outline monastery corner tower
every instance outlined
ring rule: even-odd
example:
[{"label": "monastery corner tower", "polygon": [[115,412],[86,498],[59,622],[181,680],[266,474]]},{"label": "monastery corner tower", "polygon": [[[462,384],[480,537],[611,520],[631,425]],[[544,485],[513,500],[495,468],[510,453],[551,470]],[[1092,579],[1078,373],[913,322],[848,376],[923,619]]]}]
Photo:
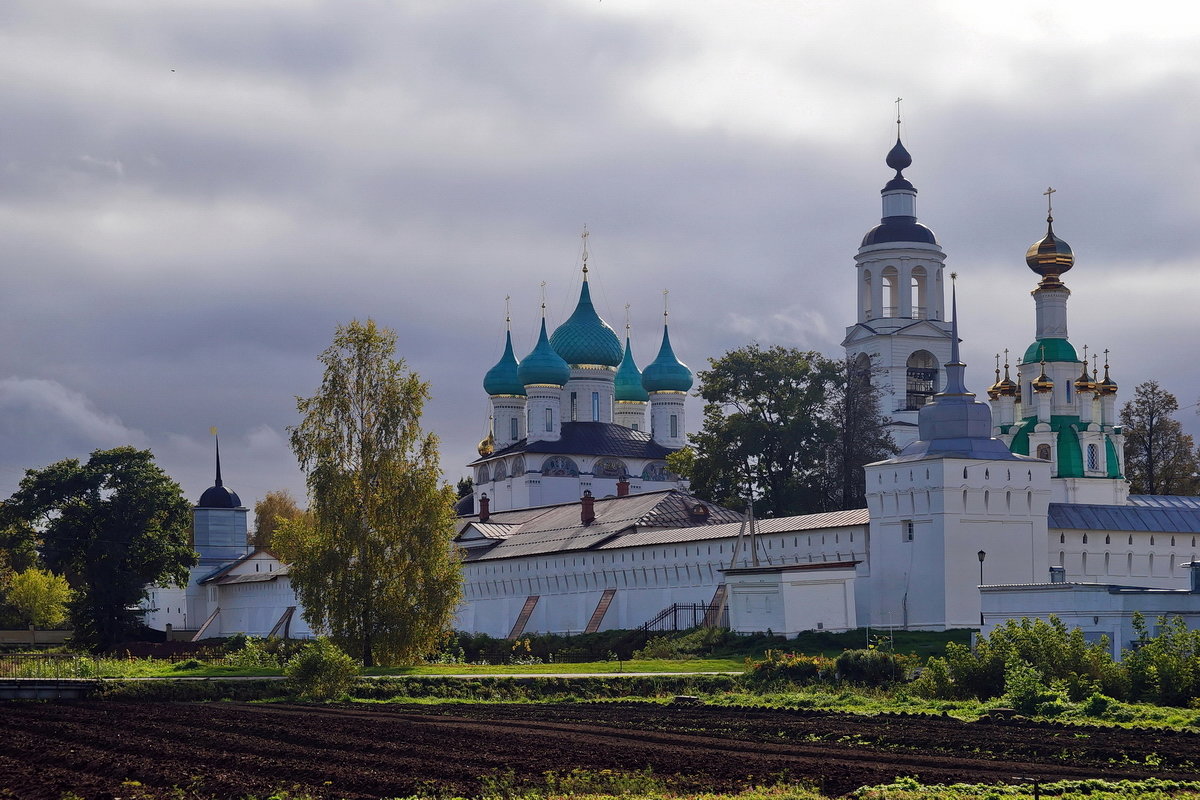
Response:
[{"label": "monastery corner tower", "polygon": [[917,190],[902,174],[913,163],[899,136],[885,161],[896,174],[882,189],[882,217],[880,223],[867,232],[855,257],[857,276],[857,322],[848,328],[843,343],[847,358],[872,369],[874,382],[881,392],[881,411],[893,421],[889,428],[899,449],[917,440],[918,412],[946,384],[945,366],[951,354],[951,325],[945,320],[943,271],[945,256],[932,230],[917,221],[915,206]]}]

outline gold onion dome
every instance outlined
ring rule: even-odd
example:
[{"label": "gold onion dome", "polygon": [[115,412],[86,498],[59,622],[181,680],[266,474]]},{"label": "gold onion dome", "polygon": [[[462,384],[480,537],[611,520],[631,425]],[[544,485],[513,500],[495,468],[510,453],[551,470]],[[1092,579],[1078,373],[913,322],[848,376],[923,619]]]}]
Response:
[{"label": "gold onion dome", "polygon": [[485,457],[494,453],[495,447],[495,439],[493,434],[490,431],[487,436],[478,443],[477,450],[480,456]]},{"label": "gold onion dome", "polygon": [[1026,261],[1031,270],[1042,276],[1044,284],[1057,282],[1059,276],[1072,268],[1075,260],[1070,246],[1054,234],[1052,227],[1053,219],[1052,215],[1047,216],[1047,235],[1031,245],[1026,254]]},{"label": "gold onion dome", "polygon": [[999,353],[996,356],[996,363],[995,374],[996,380],[987,390],[987,394],[991,400],[997,400],[1001,395],[1001,383],[999,363]]},{"label": "gold onion dome", "polygon": [[1000,396],[1009,396],[1014,397],[1018,395],[1019,391],[1019,387],[1017,383],[1012,380],[1009,374],[1009,365],[1006,360],[1004,367],[1004,378],[999,382],[998,387]]},{"label": "gold onion dome", "polygon": [[1104,378],[1097,386],[1099,393],[1105,395],[1109,395],[1116,394],[1118,390],[1118,386],[1116,382],[1111,379],[1109,375],[1109,366],[1106,362]]},{"label": "gold onion dome", "polygon": [[1034,390],[1040,393],[1044,393],[1052,391],[1055,383],[1048,377],[1045,371],[1045,362],[1042,362],[1042,369],[1041,373],[1037,378],[1033,380],[1032,385]]},{"label": "gold onion dome", "polygon": [[1074,384],[1075,388],[1077,392],[1085,392],[1089,393],[1097,391],[1097,383],[1095,382],[1094,377],[1090,375],[1085,361],[1083,365],[1083,370],[1081,374]]}]

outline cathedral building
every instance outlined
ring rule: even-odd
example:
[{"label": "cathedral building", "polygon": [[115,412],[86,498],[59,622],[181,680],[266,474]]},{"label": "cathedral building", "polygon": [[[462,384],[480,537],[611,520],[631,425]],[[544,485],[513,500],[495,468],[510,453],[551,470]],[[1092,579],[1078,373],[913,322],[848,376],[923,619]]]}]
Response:
[{"label": "cathedral building", "polygon": [[470,510],[495,512],[574,501],[588,493],[595,497],[666,490],[680,486],[680,480],[668,471],[665,457],[686,445],[684,401],[694,382],[691,371],[673,352],[665,312],[661,344],[657,357],[642,370],[637,369],[627,332],[624,344],[596,311],[591,298],[586,247],[583,256],[583,281],[578,302],[571,316],[548,336],[544,308],[539,337],[533,350],[520,361],[516,359],[509,330],[501,359],[483,376],[491,413],[488,436],[479,444],[479,459],[473,462],[474,493]]}]

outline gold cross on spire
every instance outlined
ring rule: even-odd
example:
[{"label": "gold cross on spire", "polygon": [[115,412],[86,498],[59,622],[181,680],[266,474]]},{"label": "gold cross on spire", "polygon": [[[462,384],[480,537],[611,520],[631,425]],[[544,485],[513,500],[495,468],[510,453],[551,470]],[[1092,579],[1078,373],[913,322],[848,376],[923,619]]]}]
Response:
[{"label": "gold cross on spire", "polygon": [[1057,191],[1052,187],[1048,187],[1046,191],[1042,194],[1047,197],[1048,211],[1048,218],[1052,218],[1052,194]]},{"label": "gold cross on spire", "polygon": [[631,326],[630,321],[630,304],[626,303],[625,306],[625,329],[628,338]]},{"label": "gold cross on spire", "polygon": [[511,323],[511,298],[510,294],[505,296],[506,310],[506,326]]},{"label": "gold cross on spire", "polygon": [[665,289],[662,292],[664,303],[664,324],[668,316],[668,302],[669,290]]},{"label": "gold cross on spire", "polygon": [[897,97],[895,101],[894,100],[897,110],[897,117],[896,121],[897,127],[897,131],[898,139],[900,134],[901,116],[901,106],[900,106],[902,99],[901,97]]},{"label": "gold cross on spire", "polygon": [[546,301],[546,281],[542,281],[540,284],[541,290],[541,305],[543,319],[545,317]]}]

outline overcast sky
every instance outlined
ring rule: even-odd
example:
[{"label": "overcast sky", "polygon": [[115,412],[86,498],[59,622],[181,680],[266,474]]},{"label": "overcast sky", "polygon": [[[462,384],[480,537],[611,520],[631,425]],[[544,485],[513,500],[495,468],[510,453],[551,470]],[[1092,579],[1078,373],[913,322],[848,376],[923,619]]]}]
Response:
[{"label": "overcast sky", "polygon": [[1069,312],[1071,341],[1110,351],[1123,403],[1138,383],[1154,377],[1180,398],[1184,425],[1199,434],[1200,369],[1196,365],[1200,196],[1200,22],[1184,3],[1030,2],[705,2],[701,0],[153,1],[8,0],[0,6],[0,343],[0,497],[11,493],[25,469],[125,443],[150,448],[193,502],[212,481],[212,425],[221,429],[224,478],[249,507],[270,489],[304,490],[285,432],[296,421],[295,396],[313,394],[320,381],[317,361],[338,323],[370,317],[398,331],[400,354],[433,388],[424,423],[440,437],[446,477],[461,476],[488,424],[482,376],[502,353],[506,294],[512,297],[514,342],[520,358],[534,345],[542,280],[552,326],[569,316],[579,290],[580,230],[589,227],[593,293],[600,313],[619,331],[630,303],[635,357],[644,366],[657,351],[664,289],[669,289],[674,350],[691,367],[751,341],[837,353],[854,314],[854,254],[864,232],[876,223],[900,95],[920,219],[936,232],[959,279],[961,328],[970,387],[983,396],[998,349],[1021,351],[1034,339],[1033,276],[1023,262],[1026,247],[1044,234],[1044,188],[1055,186],[1055,230],[1076,252]]}]

